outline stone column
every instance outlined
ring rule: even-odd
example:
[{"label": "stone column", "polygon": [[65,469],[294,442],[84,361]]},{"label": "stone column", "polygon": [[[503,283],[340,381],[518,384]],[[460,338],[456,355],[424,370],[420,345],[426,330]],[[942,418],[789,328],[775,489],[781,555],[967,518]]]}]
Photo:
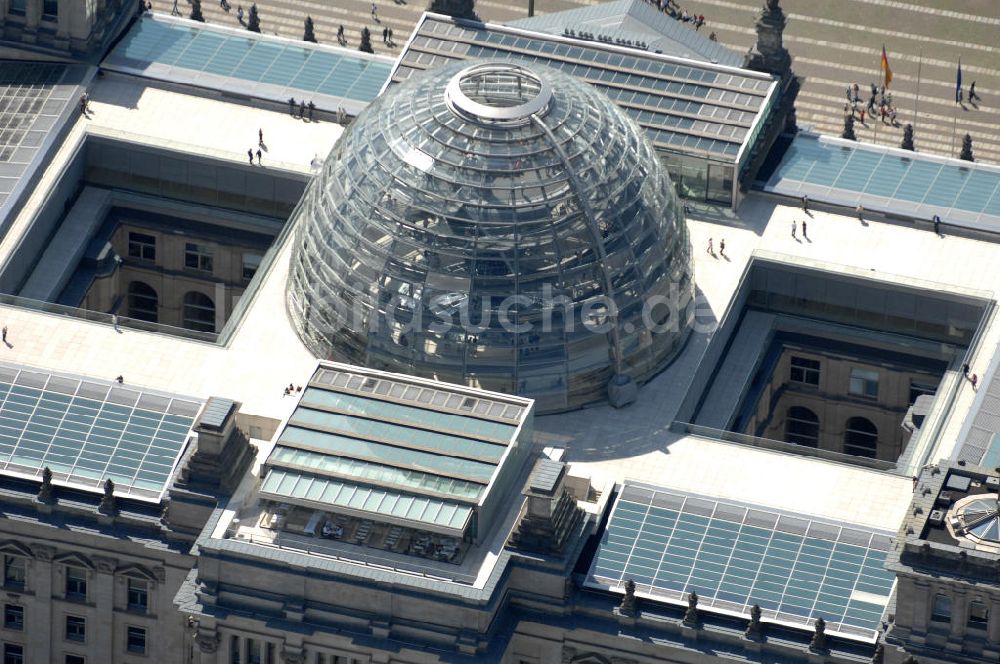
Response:
[{"label": "stone column", "polygon": [[964,589],[955,589],[952,599],[952,606],[950,628],[948,641],[946,648],[953,651],[961,651],[967,625],[968,609],[969,601]]},{"label": "stone column", "polygon": [[52,559],[55,553],[55,548],[42,545],[36,545],[31,548],[35,557],[30,562],[30,567],[27,571],[27,589],[31,591],[36,599],[26,610],[26,621],[27,651],[40,661],[52,661],[51,647],[53,642],[52,627],[52,604],[53,588]]},{"label": "stone column", "polygon": [[220,636],[217,631],[206,629],[199,627],[194,639],[196,644],[195,657],[196,664],[215,664],[219,661],[218,654],[220,640]]},{"label": "stone column", "polygon": [[115,603],[114,599],[114,571],[117,566],[117,560],[101,556],[93,556],[94,569],[89,574],[92,590],[89,594],[91,600],[97,608],[102,619],[95,621],[93,625],[88,625],[88,641],[95,644],[102,644],[102,654],[109,662],[114,660],[113,620]]},{"label": "stone column", "polygon": [[35,43],[37,40],[37,31],[40,23],[42,12],[42,0],[27,0],[25,15],[25,31],[22,40],[29,43]]},{"label": "stone column", "polygon": [[987,640],[992,649],[996,650],[1000,649],[1000,600],[994,599],[990,601],[988,628],[987,631]]}]

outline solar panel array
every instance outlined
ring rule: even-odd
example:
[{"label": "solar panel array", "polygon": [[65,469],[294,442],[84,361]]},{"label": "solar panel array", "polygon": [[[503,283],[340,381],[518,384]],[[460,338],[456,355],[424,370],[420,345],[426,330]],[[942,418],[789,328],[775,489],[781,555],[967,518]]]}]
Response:
[{"label": "solar panel array", "polygon": [[807,195],[815,199],[852,206],[861,204],[865,207],[928,219],[936,215],[949,222],[976,222],[1000,231],[1000,171],[997,167],[957,161],[934,156],[864,145],[801,133],[796,137],[765,187],[777,193],[795,196]]},{"label": "solar panel array", "polygon": [[[193,27],[164,18],[145,16],[129,32],[102,63],[104,67],[215,87],[228,78],[248,84],[245,91],[262,92],[261,86],[268,86],[281,100],[292,95],[301,99],[303,93],[316,94],[316,104],[323,108],[336,107],[340,100],[352,100],[367,103],[374,100],[390,73],[391,63],[326,47],[302,45],[203,27]],[[320,96],[334,98],[324,104]]]},{"label": "solar panel array", "polygon": [[838,524],[746,505],[719,501],[656,487],[627,483],[622,489],[586,581],[589,586],[622,591],[627,580],[635,581],[637,592],[682,605],[690,591],[698,592],[700,608],[748,617],[753,604],[761,605],[763,619],[809,629],[817,617],[826,620],[828,632],[859,640],[874,641],[895,577],[883,568],[892,534],[859,526]]},{"label": "solar panel array", "polygon": [[527,33],[496,25],[471,27],[428,16],[419,26],[400,58],[393,82],[403,81],[415,72],[463,59],[491,59],[543,64],[562,70],[589,82],[603,91],[644,128],[654,145],[680,152],[706,153],[733,161],[749,135],[754,118],[764,109],[772,82],[770,78],[719,70],[706,63],[691,62],[683,63],[636,51],[632,55],[613,51],[596,42],[567,42],[541,32]]},{"label": "solar panel array", "polygon": [[198,400],[145,391],[127,386],[35,371],[12,365],[0,365],[0,469],[39,478],[44,468],[49,466],[55,479],[83,489],[100,490],[106,478],[114,481],[116,494],[145,499],[159,500],[185,444],[196,416],[202,405]]}]

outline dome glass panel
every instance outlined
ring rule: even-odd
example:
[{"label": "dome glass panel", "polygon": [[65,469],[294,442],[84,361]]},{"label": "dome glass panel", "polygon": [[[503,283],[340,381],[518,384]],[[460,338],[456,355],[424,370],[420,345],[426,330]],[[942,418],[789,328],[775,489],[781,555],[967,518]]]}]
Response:
[{"label": "dome glass panel", "polygon": [[668,363],[687,336],[687,309],[694,295],[690,242],[681,209],[666,171],[640,129],[600,91],[561,72],[540,66],[462,62],[416,76],[377,99],[347,128],[308,191],[294,218],[296,237],[287,293],[288,310],[300,337],[317,356],[535,398],[539,412],[567,410],[606,398],[610,380],[644,382]]}]

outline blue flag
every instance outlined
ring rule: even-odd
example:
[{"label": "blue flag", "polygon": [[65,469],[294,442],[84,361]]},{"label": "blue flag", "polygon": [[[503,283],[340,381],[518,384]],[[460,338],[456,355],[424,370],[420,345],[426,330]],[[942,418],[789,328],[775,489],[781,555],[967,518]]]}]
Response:
[{"label": "blue flag", "polygon": [[959,57],[955,95],[955,99],[956,103],[961,103],[962,87],[962,75],[960,58]]}]

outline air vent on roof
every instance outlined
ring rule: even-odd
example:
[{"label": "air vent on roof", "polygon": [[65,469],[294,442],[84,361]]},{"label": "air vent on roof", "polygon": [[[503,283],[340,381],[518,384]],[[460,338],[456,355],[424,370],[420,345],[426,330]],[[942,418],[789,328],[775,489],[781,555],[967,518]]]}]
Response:
[{"label": "air vent on roof", "polygon": [[963,529],[960,520],[954,517],[949,520],[949,524],[954,531],[957,536],[963,534]]},{"label": "air vent on roof", "polygon": [[932,510],[928,518],[929,525],[938,526],[942,525],[944,518],[944,512],[940,510]]},{"label": "air vent on roof", "polygon": [[472,398],[468,396],[462,403],[460,407],[463,410],[471,410],[475,407],[477,403],[477,399]]},{"label": "air vent on roof", "polygon": [[985,483],[987,487],[993,490],[996,490],[1000,489],[1000,477],[993,476],[987,478]]},{"label": "air vent on roof", "polygon": [[951,505],[952,501],[952,497],[951,493],[946,491],[942,491],[938,496],[935,502],[936,506],[947,507]]},{"label": "air vent on roof", "polygon": [[374,389],[378,382],[375,378],[369,377],[365,379],[365,380],[361,388],[363,390],[370,391]]}]

